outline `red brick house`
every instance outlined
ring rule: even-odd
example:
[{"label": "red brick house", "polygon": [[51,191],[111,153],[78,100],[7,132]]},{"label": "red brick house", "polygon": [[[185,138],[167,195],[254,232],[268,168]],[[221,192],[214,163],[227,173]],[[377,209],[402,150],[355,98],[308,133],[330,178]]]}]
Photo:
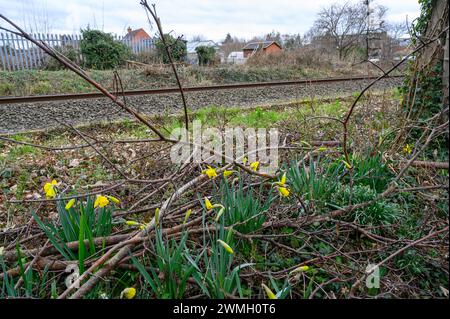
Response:
[{"label": "red brick house", "polygon": [[275,41],[262,41],[260,42],[253,42],[246,44],[242,50],[243,50],[244,58],[247,58],[252,55],[258,52],[261,52],[269,54],[278,53],[282,51],[282,47]]},{"label": "red brick house", "polygon": [[123,39],[124,41],[128,42],[132,46],[144,40],[150,40],[151,38],[143,28],[135,29],[137,30],[132,30],[131,27],[128,27],[127,32],[128,32]]}]

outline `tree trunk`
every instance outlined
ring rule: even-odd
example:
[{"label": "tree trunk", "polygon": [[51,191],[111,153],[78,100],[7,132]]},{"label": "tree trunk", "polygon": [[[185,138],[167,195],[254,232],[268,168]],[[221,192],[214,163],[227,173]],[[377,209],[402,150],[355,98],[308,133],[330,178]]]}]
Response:
[{"label": "tree trunk", "polygon": [[[444,49],[443,70],[443,82],[442,80],[443,86],[443,99],[444,105],[448,106],[449,104],[449,39],[449,30],[447,29],[446,33],[446,37]],[[448,20],[447,23],[448,25]]]}]

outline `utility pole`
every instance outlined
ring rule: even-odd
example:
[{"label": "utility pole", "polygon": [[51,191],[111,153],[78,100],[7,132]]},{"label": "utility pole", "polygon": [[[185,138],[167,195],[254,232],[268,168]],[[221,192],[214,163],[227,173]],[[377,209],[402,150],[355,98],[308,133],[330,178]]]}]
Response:
[{"label": "utility pole", "polygon": [[369,50],[369,45],[370,27],[370,0],[365,0],[364,3],[366,6],[366,17],[367,21],[366,34],[366,60],[368,61],[370,57]]},{"label": "utility pole", "polygon": [[369,50],[369,46],[370,26],[370,0],[364,0],[364,4],[366,5],[366,17],[367,21],[366,32],[366,66],[367,76],[370,77],[370,70],[369,61],[370,57]]}]

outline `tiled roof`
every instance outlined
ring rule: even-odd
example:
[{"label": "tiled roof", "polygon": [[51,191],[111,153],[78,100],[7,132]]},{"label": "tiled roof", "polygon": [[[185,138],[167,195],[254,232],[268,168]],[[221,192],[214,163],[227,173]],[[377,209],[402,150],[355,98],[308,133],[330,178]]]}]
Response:
[{"label": "tiled roof", "polygon": [[148,35],[143,28],[139,28],[141,29],[132,30],[132,31],[127,33],[124,38],[125,39],[133,39],[139,31],[143,31]]},{"label": "tiled roof", "polygon": [[259,42],[255,42],[247,43],[243,48],[243,50],[253,50],[257,48],[261,48],[265,49],[271,45],[271,44],[275,44],[281,48],[281,46],[275,41],[261,41]]}]

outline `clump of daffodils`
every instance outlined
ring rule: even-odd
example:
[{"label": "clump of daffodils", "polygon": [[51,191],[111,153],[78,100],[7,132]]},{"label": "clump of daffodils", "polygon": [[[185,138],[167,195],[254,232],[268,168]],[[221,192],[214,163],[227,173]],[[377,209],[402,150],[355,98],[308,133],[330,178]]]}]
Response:
[{"label": "clump of daffodils", "polygon": [[206,209],[209,211],[214,209],[215,208],[220,208],[220,209],[216,216],[215,221],[217,222],[223,213],[225,209],[225,208],[223,205],[219,204],[212,204],[210,200],[206,197],[205,197],[204,201]]},{"label": "clump of daffodils", "polygon": [[57,192],[57,188],[56,187],[58,184],[59,183],[55,180],[53,180],[50,182],[45,183],[44,187],[43,188],[47,199],[51,199],[56,197]]}]

